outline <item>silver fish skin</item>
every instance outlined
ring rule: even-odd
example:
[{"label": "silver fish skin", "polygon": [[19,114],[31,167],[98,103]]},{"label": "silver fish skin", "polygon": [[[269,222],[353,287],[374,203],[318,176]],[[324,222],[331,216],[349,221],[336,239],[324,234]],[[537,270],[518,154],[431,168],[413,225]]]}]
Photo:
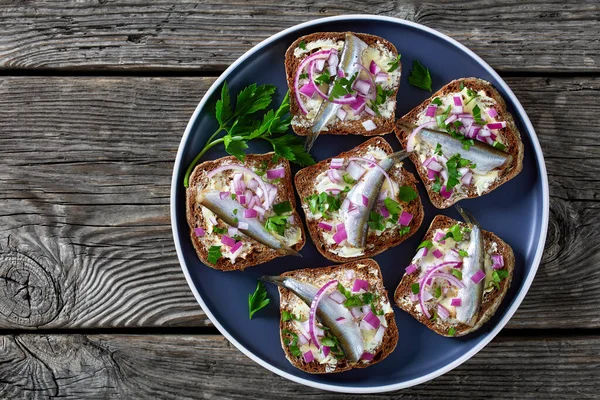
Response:
[{"label": "silver fish skin", "polygon": [[479,224],[472,215],[457,204],[456,208],[471,229],[469,246],[467,247],[468,256],[463,259],[462,275],[465,286],[464,288],[459,289],[458,296],[462,302],[461,306],[456,308],[457,312],[456,319],[460,322],[470,326],[474,326],[477,320],[479,310],[481,306],[485,279],[476,285],[470,278],[476,273],[481,270],[485,272],[484,259],[484,249],[483,236]]},{"label": "silver fish skin", "polygon": [[[502,167],[511,161],[512,156],[485,143],[475,140],[469,150],[465,150],[461,141],[453,137],[446,132],[436,130],[427,128],[422,128],[415,136],[416,141],[426,144],[434,150],[439,142],[441,146],[442,153],[448,158],[458,154],[476,164],[476,168],[474,168],[474,172],[478,174],[485,174],[495,169]],[[413,127],[407,125],[406,128],[413,129]]]},{"label": "silver fish skin", "polygon": [[[270,233],[257,218],[244,218],[242,210],[244,209],[240,204],[229,197],[221,200],[219,191],[204,192],[200,194],[200,204],[208,209],[215,214],[230,226],[237,227],[239,222],[246,222],[248,225],[248,229],[242,229],[238,228],[238,230],[247,236],[272,249],[276,250],[283,255],[287,255],[302,256],[298,252],[286,246]],[[237,209],[237,213],[233,212]]]},{"label": "silver fish skin", "polygon": [[[366,245],[369,215],[375,204],[378,197],[385,178],[383,173],[378,167],[374,167],[367,170],[359,180],[348,193],[346,198],[353,202],[358,207],[358,212],[350,214],[347,208],[341,210],[341,215],[347,235],[347,242],[352,246],[358,248],[364,248]],[[387,172],[395,163],[409,156],[405,151],[400,151],[389,156],[380,162],[379,166]],[[362,200],[362,194],[368,198],[368,205],[364,206]]]},{"label": "silver fish skin", "polygon": [[[320,301],[317,307],[316,314],[318,320],[333,333],[338,340],[347,360],[351,363],[357,363],[364,352],[364,343],[362,334],[357,323],[349,322],[354,320],[352,315],[347,308],[329,298],[329,296],[324,296]],[[314,285],[302,282],[290,277],[272,276],[262,276],[261,280],[275,284],[291,291],[310,307],[311,304],[319,288]],[[341,317],[345,318],[348,322],[341,324],[335,320]]]},{"label": "silver fish skin", "polygon": [[[359,67],[355,64],[360,63],[364,50],[368,48],[367,44],[351,33],[346,33],[344,45],[340,59],[339,68],[343,70],[347,79],[359,71]],[[309,151],[312,147],[316,139],[323,128],[327,123],[337,112],[341,105],[324,100],[321,105],[316,115],[310,132],[305,143],[306,150]],[[329,86],[328,95],[332,92],[333,83]],[[341,79],[336,76],[335,80]]]}]

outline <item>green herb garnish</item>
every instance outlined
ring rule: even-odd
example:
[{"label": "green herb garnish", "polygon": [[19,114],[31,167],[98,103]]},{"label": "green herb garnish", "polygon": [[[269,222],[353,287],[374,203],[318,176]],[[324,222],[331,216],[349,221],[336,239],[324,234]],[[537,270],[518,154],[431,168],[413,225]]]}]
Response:
[{"label": "green herb garnish", "polygon": [[[292,118],[289,114],[290,107],[289,100],[289,91],[285,96],[280,106],[275,110],[265,111],[272,102],[276,87],[268,84],[261,85],[251,84],[240,91],[237,96],[235,109],[232,105],[227,83],[224,82],[221,91],[221,98],[216,102],[215,115],[220,127],[210,136],[204,147],[192,161],[186,171],[184,178],[184,186],[189,187],[189,178],[193,169],[208,150],[219,144],[223,144],[226,152],[236,157],[243,162],[245,158],[245,152],[248,147],[247,142],[256,139],[262,139],[268,141],[272,146],[275,153],[288,160],[303,166],[315,164],[312,156],[305,150],[303,140],[292,134],[287,134]],[[224,136],[217,138],[221,132],[225,132]]]},{"label": "green herb garnish", "polygon": [[369,228],[375,230],[379,231],[383,231],[385,228],[385,218],[380,214],[374,211],[370,211],[369,216],[368,224]]},{"label": "green herb garnish", "polygon": [[442,240],[444,240],[448,238],[453,238],[456,242],[460,242],[463,240],[463,236],[461,232],[461,228],[459,224],[456,224],[451,227],[450,227],[448,231]]},{"label": "green herb garnish", "polygon": [[392,72],[399,68],[401,56],[401,54],[398,54],[398,55],[392,62],[388,63],[389,69],[388,67],[388,72]]},{"label": "green herb garnish", "polygon": [[411,286],[412,293],[414,294],[418,294],[420,289],[419,284],[420,283],[413,283]]},{"label": "green herb garnish", "polygon": [[229,229],[216,226],[213,226],[212,232],[216,234],[225,234],[229,231],[227,230]]},{"label": "green herb garnish", "polygon": [[267,219],[265,224],[265,228],[268,230],[275,232],[280,235],[283,236],[285,233],[285,229],[287,220],[287,216],[282,216],[276,215],[278,216],[272,216]]},{"label": "green herb garnish", "polygon": [[355,183],[357,181],[351,177],[350,174],[346,173],[345,175],[344,173],[343,179],[346,184],[350,184],[350,185]]},{"label": "green herb garnish", "polygon": [[464,87],[464,82],[462,81],[460,81],[459,87],[461,91],[463,90],[465,86]]},{"label": "green herb garnish", "polygon": [[276,204],[273,205],[273,211],[278,215],[280,215],[286,212],[290,212],[292,211],[292,207],[290,201],[285,201],[280,203]]},{"label": "green herb garnish", "polygon": [[432,100],[432,104],[434,104],[438,106],[442,106],[443,104],[440,98],[437,97]]},{"label": "green herb garnish", "polygon": [[500,150],[505,150],[506,148],[507,147],[503,144],[497,141],[494,141],[493,146],[494,147]]},{"label": "green herb garnish", "polygon": [[301,356],[301,352],[298,346],[298,335],[293,332],[283,328],[282,333],[285,335],[290,335],[292,339],[291,340],[287,337],[284,337],[284,344],[289,347],[290,353],[296,357],[300,357]]},{"label": "green herb garnish", "polygon": [[499,284],[501,281],[507,278],[509,274],[508,270],[504,269],[500,269],[493,272],[492,277],[492,284],[498,289],[500,289]]},{"label": "green herb garnish", "polygon": [[292,313],[286,310],[285,309],[282,313],[282,321],[286,322],[287,321],[292,320],[301,321],[301,319],[299,317]]},{"label": "green herb garnish", "polygon": [[412,187],[408,186],[401,186],[399,189],[399,197],[401,201],[408,203],[417,198],[418,196],[416,192]]},{"label": "green herb garnish", "polygon": [[305,201],[309,204],[309,208],[312,214],[315,215],[319,213],[325,215],[330,212],[334,212],[339,210],[341,206],[342,202],[341,197],[341,193],[335,196],[331,195],[326,192],[322,192],[319,194],[314,194],[306,198]]},{"label": "green herb garnish", "polygon": [[413,68],[408,79],[409,83],[412,85],[431,92],[432,90],[432,81],[429,70],[421,64],[418,60],[413,60]]},{"label": "green herb garnish", "polygon": [[472,166],[472,162],[470,160],[462,158],[459,153],[449,158],[446,164],[448,171],[448,180],[446,184],[446,190],[450,191],[457,185],[460,183],[458,178],[462,175],[458,172],[458,168],[460,168],[468,166]]},{"label": "green herb garnish", "polygon": [[331,77],[327,69],[321,75],[314,79],[314,82],[317,84],[329,84]]},{"label": "green herb garnish", "polygon": [[453,268],[452,267],[451,273],[460,280],[462,280],[462,272],[460,270]]},{"label": "green herb garnish", "polygon": [[441,297],[442,290],[440,286],[437,286],[435,290],[434,296],[437,298]]},{"label": "green herb garnish", "polygon": [[486,123],[481,117],[481,110],[479,106],[477,105],[475,105],[472,110],[472,113],[476,123],[480,125],[485,125]]},{"label": "green herb garnish", "polygon": [[456,331],[457,330],[453,327],[452,327],[450,328],[449,329],[447,335],[451,337],[453,337],[455,335]]},{"label": "green herb garnish", "polygon": [[221,246],[212,246],[209,248],[208,255],[208,261],[212,264],[216,264],[218,260],[222,257],[221,248]]},{"label": "green herb garnish", "polygon": [[409,226],[399,227],[399,235],[402,236],[408,234],[410,232],[410,228]]},{"label": "green herb garnish", "polygon": [[436,176],[436,178],[433,184],[432,185],[432,190],[439,193],[441,189],[442,185],[441,181],[439,176]]},{"label": "green herb garnish", "polygon": [[458,252],[461,257],[466,257],[468,256],[468,252],[464,250],[459,250]]},{"label": "green herb garnish", "polygon": [[438,155],[442,155],[442,147],[440,143],[437,143],[436,147],[434,151],[434,154]]},{"label": "green herb garnish", "polygon": [[422,248],[423,248],[432,249],[430,248],[434,245],[433,244],[431,240],[424,240],[426,241],[421,242],[417,249],[418,250]]},{"label": "green herb garnish", "polygon": [[298,45],[299,48],[303,50],[306,50],[306,43],[303,39]]},{"label": "green herb garnish", "polygon": [[448,106],[444,112],[440,115],[438,115],[434,118],[436,118],[436,122],[439,128],[443,129],[447,129],[446,128],[445,120],[447,119],[449,115],[451,110],[451,106],[449,104]]},{"label": "green herb garnish", "polygon": [[329,99],[331,101],[337,98],[342,97],[353,92],[352,85],[358,74],[356,72],[352,77],[348,78],[341,78],[334,81],[334,84],[330,94]]},{"label": "green herb garnish", "polygon": [[299,77],[299,79],[306,79],[308,78],[308,74],[306,73],[302,73]]},{"label": "green herb garnish", "polygon": [[256,312],[265,307],[270,303],[265,286],[263,282],[259,281],[255,290],[253,294],[250,294],[248,299],[249,311],[249,318],[251,319]]}]

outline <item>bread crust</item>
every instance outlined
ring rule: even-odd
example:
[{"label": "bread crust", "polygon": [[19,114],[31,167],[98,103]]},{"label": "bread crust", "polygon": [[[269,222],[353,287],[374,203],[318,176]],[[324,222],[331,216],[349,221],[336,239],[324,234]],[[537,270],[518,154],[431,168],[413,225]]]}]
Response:
[{"label": "bread crust", "polygon": [[[274,152],[264,154],[247,154],[244,164],[233,156],[229,156],[204,162],[195,167],[190,177],[189,186],[186,190],[186,216],[190,231],[190,238],[198,256],[205,265],[214,269],[225,271],[242,270],[246,268],[267,262],[281,256],[278,252],[250,238],[245,238],[245,240],[252,243],[252,252],[244,259],[239,259],[233,264],[228,258],[222,257],[213,265],[208,260],[208,249],[194,233],[194,228],[199,227],[207,228],[206,222],[201,211],[201,205],[196,202],[196,191],[203,186],[208,179],[207,174],[211,171],[223,165],[230,164],[237,164],[245,166],[253,166],[257,167],[266,162],[267,170],[283,163],[285,170],[285,178],[276,184],[278,191],[275,202],[290,201],[293,209],[292,214],[296,222],[301,220],[296,208],[296,204],[292,182],[292,176],[289,161],[280,158],[277,162],[273,162]],[[303,225],[299,221],[298,226],[301,232],[301,241],[290,247],[298,252],[305,245],[306,237]],[[233,172],[225,170],[224,174],[232,174]]]},{"label": "bread crust", "polygon": [[[463,324],[453,325],[455,329],[455,336],[462,336],[477,330],[494,315],[505,296],[511,284],[515,265],[515,260],[513,251],[511,247],[494,233],[488,231],[482,230],[484,242],[484,248],[487,249],[494,241],[497,245],[497,253],[503,255],[504,259],[504,268],[509,272],[508,277],[503,280],[499,283],[500,289],[494,289],[492,292],[484,293],[482,305],[479,312],[479,316],[474,326]],[[405,272],[394,294],[394,300],[397,306],[411,315],[420,322],[430,329],[443,336],[449,336],[448,331],[452,325],[445,323],[438,318],[434,323],[423,314],[415,309],[416,304],[409,301],[402,302],[401,299],[407,300],[412,292],[411,285],[418,282],[419,278],[419,274],[415,273],[408,275]],[[436,230],[448,228],[458,223],[464,224],[464,223],[443,215],[437,215],[432,222],[423,240],[432,240]]]},{"label": "bread crust", "polygon": [[496,108],[499,121],[506,121],[507,126],[500,131],[507,145],[505,151],[512,156],[512,163],[501,170],[498,177],[480,196],[473,186],[466,192],[459,196],[455,193],[447,200],[439,193],[432,190],[433,182],[428,179],[427,170],[420,162],[418,154],[413,153],[409,156],[425,186],[432,204],[439,209],[444,209],[465,198],[473,198],[482,196],[494,190],[498,187],[512,179],[521,172],[523,165],[524,148],[520,133],[517,128],[513,117],[507,110],[505,101],[491,83],[479,78],[460,78],[452,81],[443,87],[426,100],[398,120],[394,128],[395,134],[402,146],[406,149],[408,136],[412,133],[404,130],[400,123],[415,124],[421,114],[435,97],[441,97],[453,93],[459,92],[461,82],[467,87],[476,91],[482,90],[499,105]]},{"label": "bread crust", "polygon": [[[352,121],[338,121],[334,124],[327,126],[328,130],[319,132],[320,134],[376,136],[386,134],[392,132],[394,128],[395,114],[395,109],[389,118],[384,118],[380,116],[374,116],[366,115],[359,119]],[[296,100],[296,93],[294,87],[294,79],[296,71],[300,64],[309,54],[298,58],[294,56],[294,51],[303,40],[306,43],[322,40],[330,39],[335,41],[344,40],[346,32],[319,32],[300,37],[290,45],[285,54],[285,65],[287,81],[290,92],[290,112],[292,116],[304,116]],[[368,34],[348,32],[353,34],[370,46],[376,45],[378,41],[397,57],[398,54],[397,50],[392,43],[378,36]],[[299,126],[292,124],[292,127],[295,133],[302,136],[307,136],[310,132],[312,128]],[[361,123],[369,119],[373,121],[377,128],[368,132]],[[394,86],[393,98],[395,99],[399,88],[400,80]],[[402,69],[401,63],[399,63],[399,71]]]},{"label": "bread crust", "polygon": [[[336,369],[331,372],[326,372],[326,365],[315,362],[306,363],[302,357],[295,357],[284,343],[284,336],[282,332],[285,329],[294,330],[292,321],[284,321],[280,318],[280,340],[287,359],[297,368],[312,374],[338,373],[355,368],[365,368],[384,360],[395,348],[398,341],[398,330],[395,321],[393,309],[385,315],[387,326],[381,344],[375,353],[372,361],[366,364],[360,363],[352,366],[343,359],[336,365]],[[331,273],[338,277],[342,276],[346,270],[352,269],[355,273],[355,278],[368,280],[371,288],[376,288],[372,291],[388,302],[388,293],[384,286],[380,267],[374,259],[365,259],[339,265],[319,268],[309,268],[286,272],[281,276],[289,276],[305,282],[313,282],[315,277]],[[295,296],[291,291],[280,287],[279,291],[281,304],[289,303],[289,299]],[[376,275],[370,274],[369,269],[376,270]],[[282,306],[281,311],[293,311],[287,310]]]},{"label": "bread crust", "polygon": [[[410,230],[407,234],[400,236],[397,230],[386,230],[380,235],[370,234],[367,239],[368,244],[373,244],[372,248],[366,248],[363,255],[352,257],[343,257],[329,251],[330,247],[324,242],[321,231],[318,227],[319,220],[309,218],[305,218],[309,234],[318,251],[326,258],[335,262],[345,262],[372,257],[381,253],[391,247],[398,245],[413,235],[419,228],[423,221],[424,213],[420,196],[408,204],[402,203],[403,209],[412,214],[413,218],[409,224]],[[381,137],[376,137],[368,140],[355,148],[331,158],[326,159],[314,165],[305,168],[296,173],[294,180],[305,216],[308,209],[308,205],[305,200],[309,196],[315,193],[314,183],[317,176],[328,169],[332,158],[347,158],[359,154],[370,146],[382,148],[388,154],[392,154],[393,150],[389,144]],[[398,168],[394,166],[390,171],[390,178],[401,186],[409,186],[418,194],[416,178],[404,168]]]}]

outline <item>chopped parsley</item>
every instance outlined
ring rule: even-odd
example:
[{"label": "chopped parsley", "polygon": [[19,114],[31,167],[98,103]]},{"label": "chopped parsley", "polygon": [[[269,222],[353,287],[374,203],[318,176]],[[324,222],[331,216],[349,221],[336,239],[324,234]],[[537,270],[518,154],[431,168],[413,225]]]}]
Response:
[{"label": "chopped parsley", "polygon": [[401,56],[401,54],[398,54],[398,55],[392,62],[388,63],[389,69],[388,67],[388,72],[392,72],[399,68]]},{"label": "chopped parsley", "polygon": [[418,60],[413,60],[413,67],[410,74],[408,78],[409,83],[412,85],[431,92],[432,90],[432,81],[429,70],[421,64]]},{"label": "chopped parsley", "polygon": [[282,321],[286,322],[287,321],[292,320],[301,321],[301,319],[297,316],[290,312],[286,310],[285,309],[282,313]]},{"label": "chopped parsley", "polygon": [[434,104],[438,106],[442,106],[443,104],[440,98],[438,97],[437,97],[432,100],[432,104]]},{"label": "chopped parsley", "polygon": [[408,234],[410,231],[410,227],[408,226],[403,226],[405,227],[400,227],[399,231],[399,235],[403,236],[404,235]]},{"label": "chopped parsley", "polygon": [[265,175],[268,167],[268,162],[265,160],[264,159],[261,163],[261,165],[254,171],[257,175],[261,176]]},{"label": "chopped parsley", "polygon": [[442,155],[442,147],[440,143],[437,143],[436,147],[434,151],[434,154],[438,155]]},{"label": "chopped parsley", "polygon": [[452,238],[456,241],[459,242],[463,240],[463,237],[461,232],[461,228],[459,224],[456,224],[449,228],[449,229],[443,239],[444,240],[448,238]]},{"label": "chopped parsley", "polygon": [[413,283],[411,286],[412,293],[414,294],[418,294],[420,289],[419,283]]},{"label": "chopped parsley", "polygon": [[336,196],[330,195],[326,192],[322,192],[319,194],[314,194],[306,198],[305,200],[308,204],[310,210],[313,215],[320,213],[326,216],[328,212],[334,212],[339,210],[341,206],[342,202],[340,193]]},{"label": "chopped parsley", "polygon": [[459,87],[461,91],[463,90],[465,86],[464,87],[464,82],[462,81],[460,81],[460,83]]},{"label": "chopped parsley", "polygon": [[218,234],[225,234],[229,231],[227,230],[229,229],[216,226],[213,226],[212,232]]},{"label": "chopped parsley", "polygon": [[308,78],[308,74],[306,73],[304,73],[300,75],[299,78],[300,79],[306,79]]},{"label": "chopped parsley", "polygon": [[417,198],[418,196],[414,189],[412,187],[408,186],[401,186],[399,189],[399,197],[401,201],[408,203]]},{"label": "chopped parsley", "polygon": [[221,248],[221,246],[212,246],[209,248],[208,255],[208,261],[212,264],[216,264],[218,260],[222,257]]},{"label": "chopped parsley", "polygon": [[398,202],[388,197],[389,198],[384,199],[384,204],[386,208],[391,215],[391,218],[397,222],[398,218],[398,217],[402,211],[402,209]]},{"label": "chopped parsley", "polygon": [[306,50],[306,43],[303,39],[298,45],[299,48],[303,50]]},{"label": "chopped parsley", "polygon": [[469,100],[465,103],[465,106],[478,97],[480,97],[480,95],[476,92],[473,90],[469,88],[467,88],[467,96],[469,96]]},{"label": "chopped parsley", "polygon": [[436,118],[436,122],[439,128],[444,129],[446,129],[446,126],[445,121],[448,117],[450,113],[451,109],[451,105],[448,105],[447,109],[440,115],[438,115],[434,118]]},{"label": "chopped parsley", "polygon": [[255,290],[253,294],[249,294],[248,302],[249,308],[249,318],[252,319],[253,315],[258,311],[263,308],[267,306],[270,302],[265,286],[263,282],[259,281]]},{"label": "chopped parsley", "polygon": [[380,115],[379,106],[385,104],[385,101],[386,103],[388,97],[392,96],[394,94],[394,90],[392,89],[388,89],[390,90],[383,89],[381,85],[377,84],[376,87],[376,97],[374,101],[371,101],[371,105],[373,106],[373,109],[377,115]]},{"label": "chopped parsley", "polygon": [[367,292],[362,294],[362,300],[364,304],[371,304],[373,301],[375,296],[373,293]]},{"label": "chopped parsley", "polygon": [[435,181],[432,185],[432,190],[439,193],[441,189],[442,185],[439,175],[438,177],[437,175]]},{"label": "chopped parsley", "polygon": [[433,244],[431,240],[426,240],[422,242],[421,243],[416,250],[423,248],[432,249],[430,248],[434,245]]},{"label": "chopped parsley", "polygon": [[500,150],[505,150],[506,148],[507,147],[503,144],[497,141],[494,141],[493,146],[494,147]]},{"label": "chopped parsley", "polygon": [[320,341],[321,345],[331,347],[335,347],[337,344],[335,340],[333,338],[329,337],[324,337],[320,339]]},{"label": "chopped parsley", "polygon": [[481,117],[481,110],[478,105],[474,105],[476,106],[472,109],[472,113],[476,123],[480,125],[485,125],[486,123]]},{"label": "chopped parsley", "polygon": [[453,267],[451,271],[452,275],[453,275],[460,280],[462,280],[462,272],[459,270],[454,268]]},{"label": "chopped parsley", "polygon": [[321,75],[314,79],[314,82],[317,84],[329,84],[331,77],[327,69]]},{"label": "chopped parsley", "polygon": [[446,190],[451,191],[457,184],[458,186],[460,174],[457,168],[468,167],[466,166],[473,167],[473,163],[467,159],[461,158],[460,154],[456,154],[449,159],[446,164],[448,171],[448,180],[446,184]]},{"label": "chopped parsley", "polygon": [[383,231],[385,228],[385,218],[380,214],[374,211],[370,211],[369,216],[368,224],[369,228],[375,230],[379,231]]},{"label": "chopped parsley", "polygon": [[356,73],[350,78],[342,78],[335,80],[329,98],[330,102],[336,98],[342,97],[353,92],[352,85],[358,74]]},{"label": "chopped parsley", "polygon": [[231,195],[231,199],[234,200],[236,200],[236,196],[237,197],[235,193],[232,193]]},{"label": "chopped parsley", "polygon": [[286,201],[273,205],[273,210],[277,215],[281,215],[286,212],[290,212],[292,211],[292,207],[290,201]]},{"label": "chopped parsley", "polygon": [[234,215],[237,215],[238,209],[234,209],[233,212]]},{"label": "chopped parsley", "polygon": [[265,227],[266,229],[277,233],[278,234],[283,236],[285,232],[287,217],[283,216],[271,216],[266,220]]},{"label": "chopped parsley", "polygon": [[449,329],[447,335],[451,337],[453,337],[455,335],[456,331],[457,330],[453,327],[452,327],[450,328]]},{"label": "chopped parsley", "polygon": [[504,269],[500,269],[493,272],[492,277],[492,285],[496,287],[498,289],[500,289],[499,284],[501,281],[507,278],[509,274],[508,270]]},{"label": "chopped parsley", "polygon": [[458,252],[461,257],[468,257],[468,252],[464,250],[459,250]]},{"label": "chopped parsley", "polygon": [[350,174],[346,173],[343,177],[344,182],[347,184],[353,184],[357,181],[351,177]]},{"label": "chopped parsley", "polygon": [[300,357],[301,356],[301,352],[298,346],[298,335],[293,332],[283,328],[282,333],[285,335],[290,335],[292,339],[288,337],[284,337],[283,340],[284,340],[284,344],[289,347],[290,353],[296,357]]},{"label": "chopped parsley", "polygon": [[437,286],[435,290],[434,296],[437,298],[440,298],[442,293],[442,290],[440,286]]}]

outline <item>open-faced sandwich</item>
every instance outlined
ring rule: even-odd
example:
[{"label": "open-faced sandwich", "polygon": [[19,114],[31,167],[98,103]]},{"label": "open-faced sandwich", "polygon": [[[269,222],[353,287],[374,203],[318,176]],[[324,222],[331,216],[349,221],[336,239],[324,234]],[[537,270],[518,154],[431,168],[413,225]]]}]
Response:
[{"label": "open-faced sandwich", "polygon": [[285,60],[287,80],[291,95],[291,113],[293,117],[291,124],[296,134],[308,136],[306,148],[310,148],[319,133],[336,134],[380,135],[392,132],[395,118],[396,96],[400,82],[401,70],[400,58],[394,45],[384,39],[374,35],[346,32],[320,32],[298,38],[287,50]]},{"label": "open-faced sandwich", "polygon": [[416,232],[423,220],[423,209],[417,190],[415,177],[403,168],[402,159],[406,156],[406,152],[392,153],[392,147],[382,138],[376,136],[353,149],[300,170],[295,176],[295,185],[300,198],[310,236],[321,254],[332,261],[345,262],[376,255],[391,247],[396,246]]},{"label": "open-faced sandwich", "polygon": [[481,230],[475,218],[457,205],[465,222],[460,222],[441,215],[435,217],[425,237],[395,292],[395,304],[437,333],[444,336],[463,336],[478,329],[493,316],[506,294],[511,284],[515,262],[514,255],[511,247],[493,233]]},{"label": "open-faced sandwich", "polygon": [[516,176],[522,170],[523,152],[523,143],[512,116],[507,110],[505,102],[496,89],[488,82],[475,78],[464,78],[450,82],[428,99],[397,121],[395,131],[398,138],[407,151],[425,185],[432,203],[438,208],[447,208],[461,199],[477,197],[488,193]]},{"label": "open-faced sandwich", "polygon": [[340,372],[355,368],[364,368],[379,362],[385,358],[395,349],[398,339],[398,331],[395,323],[393,311],[383,284],[380,268],[374,260],[367,259],[340,265],[323,268],[310,268],[288,272],[278,276],[260,278],[279,285],[281,317],[280,324],[280,337],[286,357],[296,367],[306,372],[315,374]]},{"label": "open-faced sandwich", "polygon": [[289,161],[274,156],[274,152],[261,155],[246,155],[244,163],[232,156],[201,163],[193,171],[186,194],[186,204],[187,218],[192,242],[200,259],[208,266],[220,270],[237,270],[263,263],[283,255],[299,255],[298,251],[304,246],[305,236],[300,218],[295,209],[295,201]]}]

